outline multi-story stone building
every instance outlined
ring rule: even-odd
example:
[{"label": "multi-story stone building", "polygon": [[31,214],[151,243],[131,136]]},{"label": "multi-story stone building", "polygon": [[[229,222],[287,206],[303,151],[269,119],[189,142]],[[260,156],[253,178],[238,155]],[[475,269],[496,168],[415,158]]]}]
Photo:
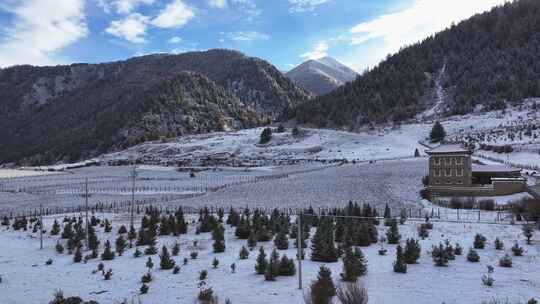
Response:
[{"label": "multi-story stone building", "polygon": [[471,156],[472,152],[460,144],[443,144],[435,148],[425,152],[429,155],[429,171],[428,175],[429,179],[428,189],[433,193],[456,195],[503,195],[526,191],[526,180],[521,177],[521,169],[500,165],[493,165],[473,164]]},{"label": "multi-story stone building", "polygon": [[451,185],[462,186],[470,186],[472,182],[472,174],[471,153],[469,150],[458,144],[446,144],[425,152],[429,155],[429,186],[436,186]]}]

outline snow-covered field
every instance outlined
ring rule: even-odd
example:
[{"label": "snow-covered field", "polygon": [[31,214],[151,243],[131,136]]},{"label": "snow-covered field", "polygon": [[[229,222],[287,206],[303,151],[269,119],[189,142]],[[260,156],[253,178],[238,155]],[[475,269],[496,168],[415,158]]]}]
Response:
[{"label": "snow-covered field", "polygon": [[[133,248],[111,261],[104,261],[105,269],[113,269],[112,280],[105,281],[100,273],[92,274],[101,260],[91,260],[87,263],[74,264],[72,255],[56,253],[54,247],[59,237],[46,235],[44,239],[44,250],[39,250],[39,233],[0,229],[0,274],[2,278],[0,285],[1,304],[48,303],[56,290],[62,289],[66,296],[78,295],[86,300],[94,299],[100,303],[119,303],[125,299],[143,303],[194,303],[198,290],[197,286],[199,271],[208,269],[208,282],[223,303],[226,298],[237,304],[303,303],[302,291],[297,289],[297,277],[278,277],[276,282],[268,282],[253,272],[257,250],[250,252],[249,260],[239,260],[238,251],[247,241],[234,238],[234,230],[225,224],[226,252],[217,254],[212,253],[211,233],[195,234],[195,226],[191,224],[187,235],[159,237],[159,249],[162,245],[171,246],[177,240],[181,245],[180,255],[173,259],[182,266],[179,275],[159,269],[159,255],[152,256],[155,267],[152,271],[153,277],[148,294],[139,296],[140,278],[146,271],[145,265],[147,257],[133,258]],[[361,278],[369,291],[370,303],[465,304],[477,304],[493,298],[509,299],[513,303],[524,303],[531,298],[540,296],[540,243],[538,232],[533,239],[533,245],[526,245],[519,225],[501,225],[450,223],[436,223],[427,240],[420,240],[422,254],[418,264],[409,265],[407,275],[392,272],[392,264],[395,259],[395,245],[384,244],[389,254],[381,257],[377,252],[380,246],[361,247],[368,261],[368,274]],[[454,245],[457,241],[464,249],[464,254],[449,262],[449,267],[436,267],[428,253],[432,245],[436,245],[448,239]],[[486,249],[479,250],[480,263],[471,263],[466,260],[466,255],[476,233],[481,233],[487,238]],[[107,239],[114,243],[119,225],[128,225],[128,217],[123,214],[104,216],[113,221],[113,233],[105,233],[98,227],[98,236],[102,243]],[[513,268],[498,267],[498,259],[508,253],[511,255],[510,247],[517,241],[526,250],[523,257],[512,257]],[[303,263],[303,283],[306,288],[316,277],[320,263],[309,261],[310,248]],[[404,241],[408,237],[417,238],[417,224],[409,222],[398,227]],[[495,282],[493,287],[482,286],[481,278],[487,271],[486,265],[492,265],[495,269],[493,276]],[[190,247],[195,239],[199,242],[198,258],[182,265],[184,257],[189,258]],[[342,264],[341,260],[336,263],[325,264],[332,270],[334,282],[339,283]],[[505,250],[495,250],[493,243],[496,237],[504,242]],[[291,240],[291,249],[279,251],[281,255],[296,256]],[[273,242],[262,243],[268,254],[273,247]],[[214,257],[220,261],[218,269],[211,268]],[[46,228],[50,228],[53,217],[47,217],[45,221]],[[382,224],[378,226],[379,235],[384,234],[386,228]],[[231,273],[231,263],[237,264],[236,273]],[[53,261],[52,265],[44,264],[50,257]]]},{"label": "snow-covered field", "polygon": [[55,172],[40,171],[32,170],[28,170],[10,169],[0,168],[0,178],[11,178],[20,177],[37,176],[41,176],[46,175],[55,174]]}]

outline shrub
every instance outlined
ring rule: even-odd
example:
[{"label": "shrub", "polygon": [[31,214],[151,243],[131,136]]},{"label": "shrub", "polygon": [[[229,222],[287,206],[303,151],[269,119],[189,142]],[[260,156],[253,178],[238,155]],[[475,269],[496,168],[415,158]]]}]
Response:
[{"label": "shrub", "polygon": [[242,246],[242,247],[239,254],[239,258],[242,259],[248,259],[249,257],[249,252],[245,246]]},{"label": "shrub", "polygon": [[147,284],[143,283],[139,290],[141,295],[144,294],[148,293],[149,287]]},{"label": "shrub", "polygon": [[411,238],[412,239],[407,239],[404,252],[404,259],[405,263],[410,264],[415,264],[420,257],[421,249],[421,247],[418,241]]},{"label": "shrub", "polygon": [[404,260],[401,244],[396,247],[396,260],[393,265],[393,268],[394,272],[399,273],[406,273],[407,271],[407,265]]},{"label": "shrub", "polygon": [[503,250],[504,248],[504,243],[498,238],[497,237],[494,243],[495,245],[495,249],[498,250]]},{"label": "shrub", "polygon": [[142,276],[141,279],[141,283],[150,283],[153,279],[152,274],[149,272],[148,272]]},{"label": "shrub", "polygon": [[180,266],[176,265],[177,266],[174,266],[173,270],[173,274],[177,274],[179,273],[181,269]]},{"label": "shrub", "polygon": [[470,262],[479,262],[480,260],[480,258],[476,250],[470,248],[468,253],[467,256],[467,260]]},{"label": "shrub", "polygon": [[192,259],[197,259],[198,255],[198,252],[194,251],[190,253],[191,260]]},{"label": "shrub", "polygon": [[511,257],[507,254],[499,260],[499,266],[509,268],[513,267],[512,266],[512,261]]},{"label": "shrub", "polygon": [[337,293],[337,298],[341,304],[367,304],[369,299],[367,290],[360,281],[355,283],[342,283],[338,286]]},{"label": "shrub", "polygon": [[518,245],[517,241],[511,249],[515,257],[516,256],[522,256],[524,251],[524,249]]},{"label": "shrub", "polygon": [[476,234],[475,236],[473,245],[475,249],[484,249],[485,247],[485,243],[486,239],[483,235],[479,234]]},{"label": "shrub", "polygon": [[260,136],[260,140],[259,143],[261,144],[265,144],[271,141],[272,137],[272,132],[271,128],[265,128],[262,132]]}]

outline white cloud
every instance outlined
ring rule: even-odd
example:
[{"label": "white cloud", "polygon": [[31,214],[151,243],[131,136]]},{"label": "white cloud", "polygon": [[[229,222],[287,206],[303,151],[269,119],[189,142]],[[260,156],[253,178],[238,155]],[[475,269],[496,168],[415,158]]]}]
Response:
[{"label": "white cloud", "polygon": [[85,37],[88,33],[88,28],[85,20],[83,0],[22,0],[10,5],[0,4],[0,8],[13,16],[13,22],[3,29],[4,38],[0,42],[0,66],[9,66],[19,64],[48,65],[62,63],[59,53],[62,49]]},{"label": "white cloud", "polygon": [[376,39],[381,40],[376,51],[379,55],[371,59],[369,63],[364,60],[355,66],[358,70],[362,70],[367,66],[372,66],[376,64],[388,54],[397,52],[401,47],[412,44],[448,27],[453,23],[457,23],[472,16],[473,15],[488,10],[494,6],[504,4],[508,0],[456,0],[452,1],[444,0],[416,0],[410,8],[390,14],[382,15],[372,20],[358,24],[350,30],[351,38],[350,40],[351,44],[361,46]]},{"label": "white cloud", "polygon": [[250,21],[258,17],[262,14],[262,10],[258,8],[256,4],[251,0],[230,0],[231,3],[239,10],[244,14],[247,16],[247,20]]},{"label": "white cloud", "polygon": [[162,28],[178,28],[183,26],[192,19],[195,15],[194,10],[185,4],[184,4],[182,0],[175,0],[170,3],[151,21],[152,25]]},{"label": "white cloud", "polygon": [[[266,34],[255,31],[237,31],[233,32],[227,33],[222,33],[222,35],[225,35],[229,40],[239,42],[263,41],[269,40],[270,36]],[[224,42],[224,39],[219,41]]]},{"label": "white cloud", "polygon": [[110,13],[113,8],[118,14],[129,14],[135,10],[139,5],[149,5],[153,4],[156,0],[98,0],[98,5],[102,7],[106,13]]},{"label": "white cloud", "polygon": [[177,44],[182,42],[183,41],[181,37],[175,36],[173,37],[171,37],[168,41],[168,43],[173,44]]},{"label": "white cloud", "polygon": [[332,0],[289,0],[290,8],[290,12],[297,13],[313,11],[318,6],[328,2]]},{"label": "white cloud", "polygon": [[112,21],[110,25],[106,30],[106,32],[117,37],[122,38],[130,42],[135,43],[146,43],[146,33],[149,21],[149,17],[137,13],[133,13],[123,19],[119,20]]},{"label": "white cloud", "polygon": [[211,7],[216,8],[222,9],[226,7],[227,7],[227,0],[208,0],[208,3]]},{"label": "white cloud", "polygon": [[328,42],[324,41],[319,41],[313,50],[309,52],[307,52],[301,55],[302,58],[313,59],[319,59],[324,57],[327,56],[327,52],[329,48]]}]

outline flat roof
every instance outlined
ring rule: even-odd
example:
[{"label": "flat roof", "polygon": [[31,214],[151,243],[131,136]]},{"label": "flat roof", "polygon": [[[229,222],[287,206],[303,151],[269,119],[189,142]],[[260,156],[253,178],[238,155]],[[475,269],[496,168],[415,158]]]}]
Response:
[{"label": "flat roof", "polygon": [[469,154],[471,150],[469,150],[462,145],[460,144],[442,144],[435,148],[426,151],[426,153],[431,154],[438,154],[457,153],[465,153]]},{"label": "flat roof", "polygon": [[501,165],[479,165],[473,164],[472,167],[472,172],[475,173],[520,173],[522,169]]}]

